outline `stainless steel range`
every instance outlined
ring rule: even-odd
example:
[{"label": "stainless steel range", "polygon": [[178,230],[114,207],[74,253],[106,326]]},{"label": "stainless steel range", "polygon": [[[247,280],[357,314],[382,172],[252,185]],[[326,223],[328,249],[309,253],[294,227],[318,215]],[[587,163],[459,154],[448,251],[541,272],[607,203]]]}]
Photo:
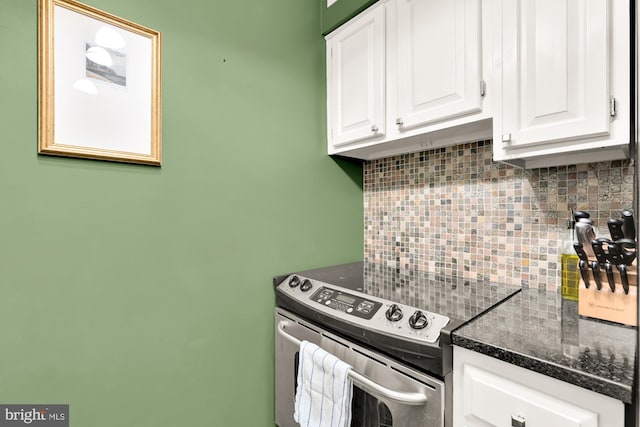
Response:
[{"label": "stainless steel range", "polygon": [[500,284],[471,281],[396,269],[389,269],[360,262],[275,277],[276,295],[275,326],[276,332],[276,424],[280,427],[298,427],[293,417],[300,340],[313,342],[351,365],[354,388],[351,427],[392,426],[451,427],[452,357],[450,335],[455,329],[518,292],[519,288]]}]

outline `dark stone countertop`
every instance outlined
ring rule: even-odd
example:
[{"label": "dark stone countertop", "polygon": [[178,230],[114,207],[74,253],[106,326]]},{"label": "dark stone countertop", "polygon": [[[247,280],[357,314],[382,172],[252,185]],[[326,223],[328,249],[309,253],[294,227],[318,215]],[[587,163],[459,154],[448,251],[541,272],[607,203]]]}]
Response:
[{"label": "dark stone countertop", "polygon": [[520,293],[455,331],[452,338],[454,344],[507,362],[632,404],[632,399],[637,331],[633,328],[578,316],[578,302],[561,299],[560,293],[528,288],[524,288]]}]

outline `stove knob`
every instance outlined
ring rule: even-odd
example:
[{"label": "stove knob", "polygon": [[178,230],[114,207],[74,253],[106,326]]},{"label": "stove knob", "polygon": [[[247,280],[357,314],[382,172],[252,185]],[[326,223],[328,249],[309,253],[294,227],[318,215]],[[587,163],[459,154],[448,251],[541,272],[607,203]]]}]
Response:
[{"label": "stove knob", "polygon": [[428,326],[428,320],[424,313],[422,311],[418,310],[418,311],[414,312],[410,318],[409,319],[409,325],[414,329],[422,329]]},{"label": "stove knob", "polygon": [[309,279],[305,279],[300,287],[300,290],[304,292],[305,292],[312,288],[312,284],[310,280]]},{"label": "stove knob", "polygon": [[398,321],[402,319],[403,315],[401,308],[397,305],[396,304],[392,304],[388,309],[385,314],[387,319],[390,321],[394,322]]},{"label": "stove knob", "polygon": [[290,278],[289,283],[288,281],[290,287],[293,288],[297,287],[300,283],[300,281],[299,277],[294,275]]}]

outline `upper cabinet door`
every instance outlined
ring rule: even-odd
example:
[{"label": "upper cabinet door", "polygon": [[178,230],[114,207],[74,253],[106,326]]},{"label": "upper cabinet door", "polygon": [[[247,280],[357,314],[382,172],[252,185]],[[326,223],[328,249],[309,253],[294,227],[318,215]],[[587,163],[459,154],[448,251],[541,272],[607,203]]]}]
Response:
[{"label": "upper cabinet door", "polygon": [[396,123],[403,130],[481,111],[482,107],[482,97],[481,12],[479,0],[397,0],[397,60],[398,116]]},{"label": "upper cabinet door", "polygon": [[329,137],[334,147],[352,142],[385,135],[385,5],[379,5],[360,15],[333,35],[327,45],[328,65],[328,95]]},{"label": "upper cabinet door", "polygon": [[586,138],[608,134],[610,123],[610,53],[609,49],[610,25],[610,9],[608,0],[509,0],[502,2],[502,87],[501,128],[496,136],[507,147],[518,147],[544,142]]}]

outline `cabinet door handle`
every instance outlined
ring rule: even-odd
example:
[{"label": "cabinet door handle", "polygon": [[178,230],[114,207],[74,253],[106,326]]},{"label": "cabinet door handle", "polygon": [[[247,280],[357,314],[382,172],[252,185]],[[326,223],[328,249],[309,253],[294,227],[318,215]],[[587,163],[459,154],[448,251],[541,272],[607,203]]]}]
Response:
[{"label": "cabinet door handle", "polygon": [[613,118],[615,118],[617,114],[616,103],[616,99],[613,97],[611,97],[610,100],[610,106],[609,104],[610,110],[610,116]]},{"label": "cabinet door handle", "polygon": [[374,123],[371,127],[371,132],[375,133],[378,132],[379,129]]},{"label": "cabinet door handle", "polygon": [[502,142],[511,142],[511,139],[512,137],[510,133],[506,134],[503,134],[502,137]]},{"label": "cabinet door handle", "polygon": [[396,121],[396,125],[401,126],[403,125],[403,121],[402,118],[397,118]]},{"label": "cabinet door handle", "polygon": [[512,415],[511,418],[511,426],[514,427],[525,427],[526,420],[525,419],[525,418],[519,415]]}]

